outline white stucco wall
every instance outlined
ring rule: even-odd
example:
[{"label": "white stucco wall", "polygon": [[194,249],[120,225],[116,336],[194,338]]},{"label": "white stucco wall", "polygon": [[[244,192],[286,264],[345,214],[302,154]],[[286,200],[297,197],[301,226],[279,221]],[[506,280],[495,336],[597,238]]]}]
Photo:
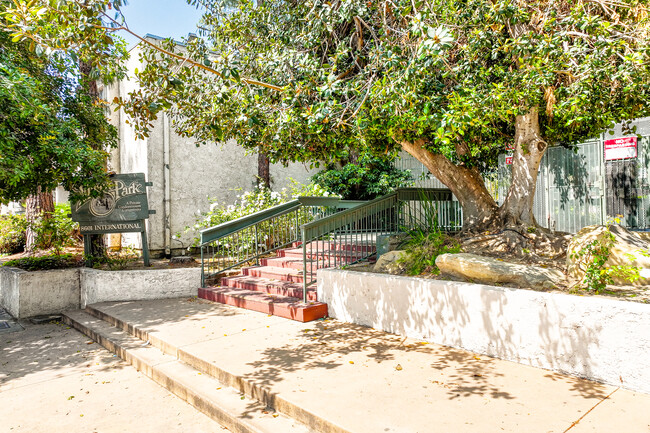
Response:
[{"label": "white stucco wall", "polygon": [[386,331],[533,366],[587,378],[634,390],[650,393],[650,305],[593,296],[587,297],[446,281],[327,269],[318,270],[318,300],[328,304],[329,315],[339,320],[361,324]]}]

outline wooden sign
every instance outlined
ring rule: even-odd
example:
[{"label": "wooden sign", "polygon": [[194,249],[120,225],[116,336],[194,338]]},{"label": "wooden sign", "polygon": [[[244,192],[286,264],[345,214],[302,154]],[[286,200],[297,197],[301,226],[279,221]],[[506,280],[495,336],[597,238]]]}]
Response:
[{"label": "wooden sign", "polygon": [[146,232],[145,220],[155,211],[148,210],[148,203],[146,189],[151,183],[146,182],[144,173],[111,174],[111,187],[102,197],[92,198],[71,204],[72,220],[79,223],[81,233],[84,237],[85,253],[90,253],[89,235],[94,234],[137,232],[141,233],[142,239],[143,258],[146,266],[149,266],[149,253]]}]

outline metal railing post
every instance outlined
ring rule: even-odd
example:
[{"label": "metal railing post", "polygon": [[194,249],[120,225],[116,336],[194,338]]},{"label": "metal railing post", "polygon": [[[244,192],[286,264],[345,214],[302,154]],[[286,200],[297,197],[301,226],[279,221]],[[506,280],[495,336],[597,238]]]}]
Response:
[{"label": "metal railing post", "polygon": [[301,230],[302,249],[303,265],[303,302],[307,304],[307,268],[306,264],[307,258],[307,245],[305,233],[305,229],[303,227]]},{"label": "metal railing post", "polygon": [[204,247],[205,246],[201,245],[201,287],[204,288],[205,286],[205,273],[204,254]]},{"label": "metal railing post", "polygon": [[255,253],[256,265],[259,266],[259,248],[258,229],[258,224],[255,224],[254,228],[255,230]]}]

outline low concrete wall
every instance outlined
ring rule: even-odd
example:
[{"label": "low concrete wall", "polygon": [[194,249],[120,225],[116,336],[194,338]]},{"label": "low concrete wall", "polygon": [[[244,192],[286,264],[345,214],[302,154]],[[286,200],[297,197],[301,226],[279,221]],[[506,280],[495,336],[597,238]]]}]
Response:
[{"label": "low concrete wall", "polygon": [[8,267],[0,267],[0,280],[1,304],[13,317],[20,318],[49,314],[55,314],[65,310],[78,309],[80,304],[79,279],[79,269],[66,269],[32,272],[28,272],[20,269]]},{"label": "low concrete wall", "polygon": [[594,380],[643,392],[650,393],[650,305],[599,297],[583,297],[558,293],[548,293],[475,284],[359,272],[324,269],[318,271],[318,299],[328,304],[329,314],[334,318],[440,344]]},{"label": "low concrete wall", "polygon": [[201,283],[201,268],[178,268],[176,269],[151,270],[107,271],[88,269],[81,269],[81,304],[82,308],[89,304],[100,302],[115,301],[141,300],[171,298],[187,296],[196,296]]},{"label": "low concrete wall", "polygon": [[107,301],[158,299],[188,296],[196,296],[200,285],[200,268],[157,269],[125,271],[105,271],[82,268],[29,272],[20,269],[8,267],[0,267],[0,305],[15,318],[24,318],[49,314],[57,314],[67,310],[83,308],[88,304]]}]

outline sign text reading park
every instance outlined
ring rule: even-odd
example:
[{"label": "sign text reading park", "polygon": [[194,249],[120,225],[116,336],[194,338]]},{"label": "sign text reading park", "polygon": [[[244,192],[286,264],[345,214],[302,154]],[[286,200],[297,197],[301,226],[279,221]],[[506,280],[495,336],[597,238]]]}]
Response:
[{"label": "sign text reading park", "polygon": [[102,197],[92,198],[72,204],[72,219],[79,223],[81,232],[84,236],[86,254],[90,253],[89,234],[100,234],[130,232],[140,232],[142,236],[143,255],[145,266],[149,266],[149,255],[146,232],[145,221],[153,211],[149,211],[146,188],[152,184],[146,182],[144,173],[112,174],[111,179],[112,186]]}]

